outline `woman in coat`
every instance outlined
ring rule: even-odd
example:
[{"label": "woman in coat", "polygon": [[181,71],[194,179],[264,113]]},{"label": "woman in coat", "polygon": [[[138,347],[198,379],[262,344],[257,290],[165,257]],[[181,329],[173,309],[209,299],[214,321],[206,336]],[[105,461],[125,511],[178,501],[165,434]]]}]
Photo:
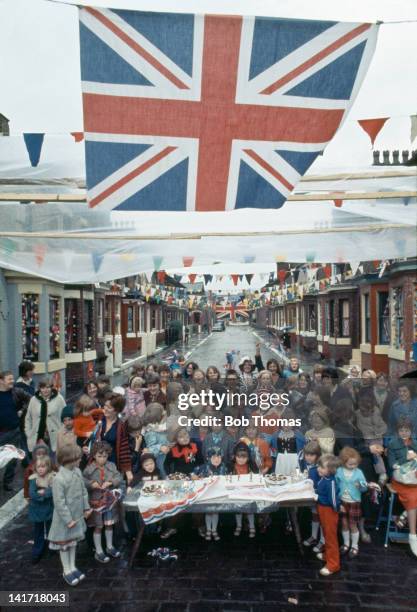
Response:
[{"label": "woman in coat", "polygon": [[41,441],[48,445],[53,454],[56,452],[57,442],[57,434],[61,427],[61,413],[66,404],[64,399],[58,391],[52,387],[51,383],[47,380],[43,380],[38,384],[38,389],[34,396],[30,400],[26,414],[24,427],[29,451],[32,452],[35,446]]}]

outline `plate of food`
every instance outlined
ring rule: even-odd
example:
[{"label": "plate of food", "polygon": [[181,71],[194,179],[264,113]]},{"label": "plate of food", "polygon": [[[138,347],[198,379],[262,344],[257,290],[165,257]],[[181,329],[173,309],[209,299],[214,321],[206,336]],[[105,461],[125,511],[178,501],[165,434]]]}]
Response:
[{"label": "plate of food", "polygon": [[159,496],[164,494],[165,492],[165,488],[160,484],[146,484],[141,490],[141,495],[148,496]]},{"label": "plate of food", "polygon": [[280,485],[284,485],[288,483],[288,477],[282,474],[268,474],[270,475],[265,475],[265,480],[266,484],[271,486]]},{"label": "plate of food", "polygon": [[168,474],[168,479],[173,481],[190,480],[190,476],[189,476],[186,474],[180,472],[176,472],[169,475]]}]

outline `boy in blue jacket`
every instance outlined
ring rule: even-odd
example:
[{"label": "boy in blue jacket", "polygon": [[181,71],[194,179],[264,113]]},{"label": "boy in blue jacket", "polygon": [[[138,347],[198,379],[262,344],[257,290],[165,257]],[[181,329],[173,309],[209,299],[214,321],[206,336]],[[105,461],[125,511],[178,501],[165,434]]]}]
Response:
[{"label": "boy in blue jacket", "polygon": [[338,524],[340,503],[340,499],[337,491],[335,475],[339,462],[335,456],[330,454],[325,454],[320,457],[317,468],[320,479],[317,485],[316,491],[318,496],[318,510],[321,527],[324,533],[325,542],[324,553],[318,553],[317,558],[326,562],[325,566],[320,570],[320,574],[324,576],[328,576],[340,570],[340,557],[338,539]]}]

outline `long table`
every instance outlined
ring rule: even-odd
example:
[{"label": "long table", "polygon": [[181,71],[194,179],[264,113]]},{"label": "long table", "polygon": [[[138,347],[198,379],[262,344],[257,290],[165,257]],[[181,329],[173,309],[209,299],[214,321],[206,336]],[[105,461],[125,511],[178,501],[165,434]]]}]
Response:
[{"label": "long table", "polygon": [[[181,513],[187,513],[204,514],[208,513],[231,514],[269,514],[284,508],[288,510],[295,537],[301,554],[304,554],[301,533],[297,513],[299,507],[314,507],[316,500],[314,494],[304,493],[297,500],[297,487],[293,486],[294,491],[290,491],[287,499],[284,492],[276,493],[282,498],[278,500],[272,500],[256,498],[256,491],[251,491],[241,495],[245,498],[240,499],[235,496],[240,494],[237,492],[233,498],[228,494],[213,498],[206,492],[192,503],[181,508]],[[156,514],[150,518],[143,505],[144,500],[140,498],[140,488],[136,488],[127,495],[123,502],[125,511],[134,513],[137,530],[137,535],[132,548],[128,566],[131,568],[140,547],[146,524],[150,524],[166,518],[166,514],[160,517]],[[142,501],[142,513],[139,505]],[[179,513],[177,508],[175,514]]]}]

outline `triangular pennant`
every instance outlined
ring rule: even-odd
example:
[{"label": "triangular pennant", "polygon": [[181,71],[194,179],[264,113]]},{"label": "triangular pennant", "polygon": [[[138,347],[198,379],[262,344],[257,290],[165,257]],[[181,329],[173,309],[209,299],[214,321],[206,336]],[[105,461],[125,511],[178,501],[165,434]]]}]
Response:
[{"label": "triangular pennant", "polygon": [[36,167],[38,165],[42,148],[44,137],[44,133],[24,133],[23,135],[25,144],[27,149],[30,161],[32,167]]},{"label": "triangular pennant", "polygon": [[232,274],[231,277],[232,280],[235,287],[237,285],[239,280],[239,276],[236,274]]},{"label": "triangular pennant", "polygon": [[332,273],[332,268],[331,264],[326,264],[324,267],[324,271],[326,278],[330,278]]},{"label": "triangular pennant", "polygon": [[189,274],[188,277],[190,283],[193,284],[194,284],[195,281],[197,276],[196,274]]},{"label": "triangular pennant", "polygon": [[254,275],[252,274],[245,274],[245,278],[248,284],[250,285]]},{"label": "triangular pennant", "polygon": [[343,203],[343,199],[335,199],[333,200],[335,207],[340,208],[342,207]]},{"label": "triangular pennant", "polygon": [[99,271],[103,261],[104,255],[100,253],[96,252],[92,252],[92,261],[95,274]]},{"label": "triangular pennant", "polygon": [[287,271],[283,270],[279,270],[278,273],[278,278],[281,285],[284,284],[285,279],[287,274]]},{"label": "triangular pennant", "polygon": [[0,244],[0,249],[5,258],[8,259],[16,250],[16,246],[15,242],[11,239],[7,237],[1,239]]},{"label": "triangular pennant", "polygon": [[407,206],[408,206],[409,203],[411,199],[411,197],[404,197],[403,200],[404,205]]},{"label": "triangular pennant", "polygon": [[191,267],[193,263],[194,259],[194,257],[186,256],[185,255],[182,259],[184,268],[185,267]]},{"label": "triangular pennant", "polygon": [[390,118],[378,118],[372,119],[358,120],[359,124],[362,128],[369,136],[371,140],[372,145],[374,145],[375,140],[378,134],[386,122]]},{"label": "triangular pennant", "polygon": [[204,283],[207,284],[211,282],[212,282],[213,278],[214,277],[210,274],[206,274],[202,277],[204,277]]},{"label": "triangular pennant", "polygon": [[41,267],[44,261],[46,253],[47,248],[45,244],[35,244],[33,248],[33,251],[35,255],[35,259],[39,267]]},{"label": "triangular pennant", "polygon": [[410,137],[411,145],[417,136],[417,115],[414,115],[410,117],[411,122],[410,131]]},{"label": "triangular pennant", "polygon": [[71,132],[71,134],[73,137],[76,143],[81,142],[84,138],[84,132]]},{"label": "triangular pennant", "polygon": [[166,272],[163,270],[159,271],[158,270],[157,275],[158,283],[163,284],[164,284],[166,277]]},{"label": "triangular pennant", "polygon": [[161,256],[153,256],[153,260],[154,270],[158,271],[159,270],[163,260],[163,257]]},{"label": "triangular pennant", "polygon": [[238,275],[240,283],[243,279],[243,275],[241,273],[240,275]]},{"label": "triangular pennant", "polygon": [[287,254],[279,254],[275,256],[275,260],[277,263],[281,262],[285,262],[287,258],[286,255]]},{"label": "triangular pennant", "polygon": [[315,261],[316,253],[312,251],[306,253],[306,262],[311,263],[312,263]]}]

